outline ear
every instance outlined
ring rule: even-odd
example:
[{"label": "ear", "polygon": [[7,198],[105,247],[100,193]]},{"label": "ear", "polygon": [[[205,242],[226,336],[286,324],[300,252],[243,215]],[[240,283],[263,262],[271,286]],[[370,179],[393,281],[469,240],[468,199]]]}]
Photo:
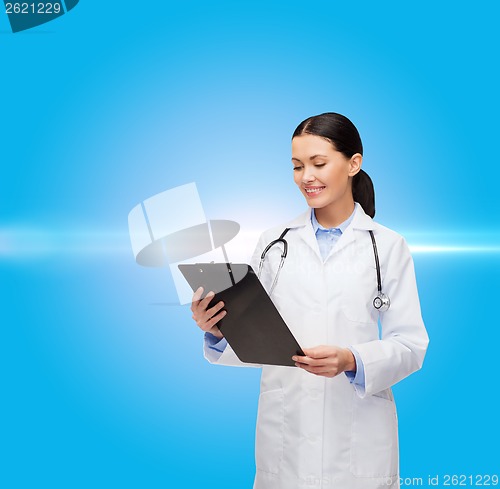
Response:
[{"label": "ear", "polygon": [[349,175],[350,177],[354,177],[361,169],[362,163],[362,155],[359,153],[355,153],[351,158],[349,161]]}]

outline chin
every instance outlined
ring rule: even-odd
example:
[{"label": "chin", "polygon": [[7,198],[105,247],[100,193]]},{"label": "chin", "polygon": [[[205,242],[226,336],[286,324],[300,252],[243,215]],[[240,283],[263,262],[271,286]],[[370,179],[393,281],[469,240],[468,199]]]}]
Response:
[{"label": "chin", "polygon": [[313,199],[307,199],[306,197],[306,201],[309,207],[314,208],[321,208],[326,206],[328,204],[321,200]]}]

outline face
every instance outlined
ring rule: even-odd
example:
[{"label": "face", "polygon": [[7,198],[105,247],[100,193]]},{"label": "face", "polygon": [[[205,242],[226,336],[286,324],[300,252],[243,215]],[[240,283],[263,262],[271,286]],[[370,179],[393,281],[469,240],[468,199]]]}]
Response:
[{"label": "face", "polygon": [[349,159],[335,149],[331,142],[319,136],[305,134],[292,139],[292,162],[295,182],[301,191],[310,207],[321,208],[352,200],[351,179],[361,168],[362,157],[358,152]]}]

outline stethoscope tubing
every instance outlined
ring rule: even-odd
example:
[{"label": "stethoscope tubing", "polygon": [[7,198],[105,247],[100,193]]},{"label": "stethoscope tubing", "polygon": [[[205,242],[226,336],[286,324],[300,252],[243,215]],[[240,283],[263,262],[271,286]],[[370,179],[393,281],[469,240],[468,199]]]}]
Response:
[{"label": "stethoscope tubing", "polygon": [[265,257],[271,247],[281,242],[283,245],[283,249],[280,261],[276,275],[270,290],[269,295],[271,295],[277,283],[281,269],[287,256],[288,250],[288,244],[284,237],[291,228],[286,228],[280,236],[280,237],[272,241],[268,244],[264,250],[261,255],[261,259],[259,265],[258,276],[260,279],[261,272],[263,265]]},{"label": "stethoscope tubing", "polygon": [[373,247],[375,260],[377,276],[377,281],[378,293],[380,294],[382,293],[381,276],[379,259],[378,254],[377,247],[373,231],[369,229],[369,232],[371,239]]},{"label": "stethoscope tubing", "polygon": [[[373,301],[373,305],[376,310],[380,312],[386,311],[390,306],[390,301],[389,297],[382,293],[382,288],[381,271],[376,241],[372,230],[368,230],[371,238],[375,261],[377,277],[377,295]],[[280,273],[288,253],[288,244],[286,239],[283,239],[290,229],[291,228],[286,228],[278,238],[270,242],[262,252],[258,272],[258,277],[260,278],[265,258],[270,249],[277,244],[282,243],[283,245],[283,249],[277,271],[269,292],[269,296],[272,294],[277,284]]]}]

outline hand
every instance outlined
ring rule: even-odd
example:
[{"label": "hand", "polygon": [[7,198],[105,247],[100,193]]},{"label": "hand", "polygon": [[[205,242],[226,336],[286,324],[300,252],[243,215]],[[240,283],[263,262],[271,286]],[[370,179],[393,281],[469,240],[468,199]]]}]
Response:
[{"label": "hand", "polygon": [[193,296],[191,310],[193,313],[192,317],[196,323],[203,331],[208,332],[219,338],[223,338],[223,336],[216,324],[221,319],[226,315],[226,311],[218,312],[224,307],[224,303],[220,301],[215,305],[209,309],[207,309],[208,305],[215,294],[211,290],[204,299],[200,300],[203,293],[203,288],[199,287],[195,292]]},{"label": "hand", "polygon": [[292,359],[296,362],[295,365],[311,373],[322,376],[329,377],[333,377],[345,371],[356,371],[356,365],[354,356],[350,350],[331,345],[321,345],[312,348],[302,349],[306,356],[293,356]]}]

